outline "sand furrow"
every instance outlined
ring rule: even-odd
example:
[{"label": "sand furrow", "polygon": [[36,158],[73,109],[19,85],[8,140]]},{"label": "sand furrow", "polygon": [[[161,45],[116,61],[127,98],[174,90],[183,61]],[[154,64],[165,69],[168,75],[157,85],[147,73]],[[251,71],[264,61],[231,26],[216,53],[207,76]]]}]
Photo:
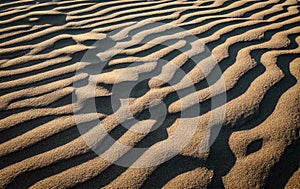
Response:
[{"label": "sand furrow", "polygon": [[[236,62],[223,73],[222,78],[225,82],[226,90],[232,89],[237,83],[239,78],[248,71],[257,65],[257,62],[251,58],[250,51],[261,49],[272,49],[272,47],[276,46],[276,48],[282,48],[288,45],[289,41],[287,36],[294,33],[298,33],[300,27],[296,27],[289,30],[277,33],[272,37],[270,41],[261,44],[250,46],[241,50],[237,55]],[[217,81],[214,85],[210,86],[212,88],[207,88],[203,90],[197,91],[197,95],[199,99],[195,100],[195,95],[191,94],[188,96],[183,98],[178,101],[171,104],[169,110],[174,113],[183,110],[189,107],[182,107],[176,111],[174,107],[180,107],[180,104],[188,104],[181,101],[189,101],[188,105],[191,106],[195,104],[191,102],[201,102],[210,98],[211,98],[211,91],[215,84],[218,89],[219,82]],[[201,74],[201,72],[196,69],[195,70],[199,72],[194,73],[190,73],[196,75]],[[225,92],[220,90],[215,94],[219,94]],[[280,42],[277,40],[280,39]]]}]

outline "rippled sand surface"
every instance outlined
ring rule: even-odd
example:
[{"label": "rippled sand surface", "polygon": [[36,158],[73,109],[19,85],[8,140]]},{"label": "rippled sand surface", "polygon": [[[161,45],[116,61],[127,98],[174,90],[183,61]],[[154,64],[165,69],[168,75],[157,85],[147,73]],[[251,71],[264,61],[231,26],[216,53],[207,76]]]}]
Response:
[{"label": "rippled sand surface", "polygon": [[[14,1],[2,0],[0,6],[0,188],[196,188],[300,188],[300,102],[300,3],[296,0],[241,0],[237,1],[221,0],[200,0],[196,1],[180,0],[137,1],[131,0],[78,0],[74,1],[68,0],[18,0]],[[74,81],[85,83],[89,76],[83,74],[75,77],[76,71],[90,65],[82,62],[85,52],[94,48],[93,43],[104,38],[107,34],[124,27],[139,39],[147,39],[153,35],[161,36],[156,43],[133,45],[130,38],[122,40],[131,45],[105,64],[103,73],[96,75],[95,101],[99,112],[74,113]],[[162,162],[154,166],[137,168],[120,166],[96,154],[88,145],[76,127],[79,119],[82,124],[91,122],[95,117],[99,119],[109,135],[113,136],[117,141],[128,146],[127,150],[110,147],[104,150],[109,158],[117,160],[137,146],[147,146],[150,150],[134,162]],[[112,86],[127,82],[135,81],[144,74],[148,74],[158,69],[153,77],[142,83],[129,100],[132,113],[141,120],[135,127],[142,132],[138,133],[123,128],[115,117],[121,111],[113,111],[109,103],[114,95]],[[164,33],[158,28],[150,28],[138,36],[139,27],[129,28],[139,22],[146,23],[163,23],[182,28],[194,36],[209,49],[216,63],[202,72],[192,65],[189,55],[193,56],[201,48],[193,43],[185,43],[181,31]],[[157,150],[160,144],[165,145],[164,152],[168,154],[180,143],[167,143],[178,128],[182,130],[181,137],[185,138],[191,122],[195,117],[201,120],[188,144],[172,159],[165,161],[161,151]],[[199,151],[205,134],[209,120],[211,115],[223,108],[226,109],[221,129],[214,143],[204,152]],[[151,102],[156,99],[166,103],[167,113],[164,123],[155,131],[149,132],[155,121],[146,118]],[[169,86],[167,81],[172,81],[180,67],[184,71],[196,90],[180,97],[175,95],[175,90],[184,90],[192,86],[181,80]],[[188,118],[183,126],[178,123],[183,120],[177,114],[197,105],[201,110],[198,115]],[[227,101],[210,109],[211,98],[226,93]],[[218,78],[212,77],[216,67],[220,68],[223,76]],[[87,103],[94,97],[87,90],[84,99]],[[160,68],[156,60],[167,60]],[[221,77],[225,89],[218,87]],[[170,40],[170,46],[158,45]],[[93,132],[87,132],[85,136],[93,138]],[[212,95],[210,86],[215,88],[217,92]],[[120,80],[118,76],[122,73],[127,75]],[[178,70],[169,65],[177,64]],[[209,77],[212,82],[208,85],[206,81]],[[143,63],[132,64],[139,61]]]}]

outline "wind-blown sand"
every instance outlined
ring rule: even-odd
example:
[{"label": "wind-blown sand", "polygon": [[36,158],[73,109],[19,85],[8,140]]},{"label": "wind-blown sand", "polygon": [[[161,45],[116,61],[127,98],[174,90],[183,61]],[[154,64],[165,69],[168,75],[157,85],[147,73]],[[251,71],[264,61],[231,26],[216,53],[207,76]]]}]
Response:
[{"label": "wind-blown sand", "polygon": [[[0,188],[144,188],[288,188],[293,189],[300,188],[300,62],[300,3],[296,0],[272,0],[264,1],[250,0],[230,1],[226,0],[172,1],[168,0],[154,1],[143,1],[125,0],[113,1],[79,0],[73,1],[23,0],[13,1],[3,0],[0,5],[0,164]],[[106,34],[116,29],[132,25],[140,21],[168,23],[183,28],[196,37],[209,48],[217,64],[222,72],[225,89],[217,91],[216,95],[227,93],[227,102],[214,109],[207,108],[213,95],[205,82],[205,75],[210,75],[214,70],[209,68],[205,74],[195,67],[190,68],[189,55],[198,51],[197,46],[180,41],[181,33],[175,33],[159,38],[158,43],[172,39],[178,40],[170,48],[152,44],[133,46],[121,52],[124,56],[117,56],[108,62],[103,73],[97,76],[96,105],[105,108],[82,115],[73,114],[72,95],[74,91],[73,82],[86,80],[88,76],[83,74],[75,77],[76,70],[83,65],[81,60],[87,50],[92,48],[93,43],[104,38]],[[127,168],[113,164],[94,153],[80,134],[76,126],[78,119],[83,124],[93,121],[96,115],[105,128],[117,141],[130,147],[147,144],[151,150],[140,157],[144,161],[159,161],[163,158],[155,150],[159,144],[167,144],[167,139],[173,135],[181,119],[175,116],[197,104],[199,100],[201,112],[198,116],[201,121],[188,145],[175,157],[159,165],[142,168]],[[159,74],[148,81],[146,88],[140,90],[144,93],[130,99],[130,108],[134,115],[145,119],[132,127],[140,130],[140,134],[120,127],[114,111],[107,105],[113,95],[111,89],[112,84],[134,81],[141,75],[153,71],[157,65],[153,59],[167,59],[169,63],[163,65]],[[203,153],[199,152],[204,133],[203,125],[207,124],[211,115],[223,107],[227,107],[221,131],[209,150]],[[150,133],[154,120],[147,120],[143,113],[155,98],[166,101],[168,113],[166,120],[160,128]],[[170,62],[187,71],[186,76],[190,78],[198,90],[181,98],[174,96],[174,90],[182,90],[189,87],[183,80],[176,85],[170,86],[161,80],[170,81],[177,70],[172,69]],[[104,152],[110,158],[116,160],[132,149],[122,149],[112,146]],[[155,28],[145,33],[145,37],[161,32]],[[186,54],[174,52],[174,48],[187,48]],[[136,61],[144,61],[148,62],[132,67],[125,67]],[[118,80],[119,73],[124,73],[128,75],[125,80]],[[218,86],[220,79],[214,78],[213,86]],[[166,145],[166,152],[171,152],[174,147]],[[86,100],[94,98],[87,93]],[[90,131],[85,136],[95,136]],[[189,128],[189,121],[186,125],[182,130]]]}]

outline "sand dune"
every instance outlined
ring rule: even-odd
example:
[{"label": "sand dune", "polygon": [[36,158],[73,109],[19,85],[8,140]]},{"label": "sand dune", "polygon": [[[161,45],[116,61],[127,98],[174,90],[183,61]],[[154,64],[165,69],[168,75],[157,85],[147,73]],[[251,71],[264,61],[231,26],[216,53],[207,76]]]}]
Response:
[{"label": "sand dune", "polygon": [[[300,92],[300,3],[296,0],[271,0],[267,1],[245,0],[236,1],[220,0],[201,0],[197,1],[179,0],[140,1],[128,0],[101,1],[89,0],[64,1],[54,0],[24,0],[12,1],[4,0],[0,5],[0,173],[0,188],[209,188],[300,188],[299,164]],[[115,46],[120,52],[115,50],[99,52],[97,56],[112,56],[103,69],[103,73],[97,73],[92,76],[84,73],[84,69],[97,70],[92,63],[85,61],[85,54],[96,49],[95,42],[105,40],[108,34],[116,41]],[[137,82],[145,75],[152,75],[131,93],[131,97],[115,102],[118,109],[114,110],[109,102],[119,95],[114,93],[113,86]],[[147,146],[148,150],[132,161],[132,167],[122,167],[116,163],[130,154],[136,146]],[[166,104],[166,117],[160,127],[152,131],[159,122],[148,115],[154,111],[158,101]],[[222,126],[211,146],[205,136],[218,126]],[[192,111],[196,107],[200,108],[199,113],[190,117],[178,117],[181,112]],[[130,109],[132,115],[141,121],[132,124],[131,129],[126,129],[119,124],[130,124],[133,119],[126,108]],[[94,125],[82,133],[77,125],[88,125],[99,120],[102,125]],[[110,135],[117,141],[105,149],[101,149]],[[84,112],[94,101],[98,112]],[[84,96],[74,109],[74,94]],[[91,92],[87,80],[94,78],[95,91]],[[221,101],[211,108],[214,99],[219,99],[226,94],[226,101]],[[168,154],[176,153],[181,144],[181,149],[175,157],[168,159]],[[189,142],[183,146],[181,139],[190,138]],[[97,133],[101,126],[107,133]],[[183,77],[177,77],[181,70],[185,71]],[[209,125],[214,115],[215,125]],[[140,166],[146,163],[153,162],[150,166]],[[172,142],[172,136],[181,136]],[[191,126],[198,119],[195,129]],[[127,145],[123,149],[118,144]],[[182,90],[181,96],[175,93]],[[217,74],[219,68],[223,75]],[[165,23],[160,26],[153,23]],[[90,144],[96,145],[92,150]],[[141,43],[147,39],[149,43]],[[158,60],[164,60],[161,65]]]}]

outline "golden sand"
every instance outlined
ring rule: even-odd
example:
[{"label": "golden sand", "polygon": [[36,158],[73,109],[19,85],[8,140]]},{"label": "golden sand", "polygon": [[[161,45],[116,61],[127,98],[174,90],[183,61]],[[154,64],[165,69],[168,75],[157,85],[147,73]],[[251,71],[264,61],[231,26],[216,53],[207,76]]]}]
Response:
[{"label": "golden sand", "polygon": [[[300,188],[300,153],[300,82],[300,5],[298,0],[271,0],[267,1],[245,0],[234,1],[222,0],[201,0],[197,1],[177,0],[140,1],[122,0],[97,2],[93,0],[36,1],[28,0],[9,1],[5,0],[0,5],[0,188],[174,188]],[[159,37],[149,43],[122,50],[123,57],[116,57],[107,63],[105,72],[97,75],[95,92],[96,98],[102,106],[114,95],[111,89],[111,85],[138,80],[141,75],[153,72],[159,64],[155,60],[171,56],[170,60],[161,67],[161,71],[148,81],[147,91],[140,96],[128,99],[131,113],[137,116],[150,107],[155,100],[166,100],[177,90],[182,90],[201,83],[211,74],[216,66],[220,66],[223,76],[216,79],[211,86],[200,87],[194,92],[178,99],[172,99],[167,108],[168,114],[167,120],[171,120],[166,129],[158,129],[157,133],[149,133],[156,121],[144,119],[131,128],[139,131],[126,130],[117,138],[118,142],[129,147],[122,149],[114,144],[103,153],[111,162],[94,153],[83,138],[90,138],[93,143],[101,141],[111,133],[118,133],[120,125],[117,115],[127,116],[124,109],[113,112],[107,107],[102,111],[75,115],[72,103],[73,82],[88,79],[88,75],[83,74],[75,76],[75,72],[89,65],[81,60],[85,52],[90,49],[95,41],[105,38],[106,34],[119,28],[128,27],[128,31],[133,31],[133,25],[140,21],[147,23],[164,22],[183,28],[196,37],[210,49],[212,55],[202,62],[207,65],[202,71],[197,66],[190,69],[182,80],[172,86],[165,85],[173,79],[177,71],[172,65],[183,67],[188,65],[189,58],[204,50],[195,42],[188,44],[183,40],[186,34],[182,31]],[[165,153],[172,153],[175,146],[180,143],[169,144],[167,139],[173,136],[176,129],[188,130],[190,122],[186,121],[183,129],[179,123],[181,118],[172,119],[173,116],[198,104],[206,106],[213,97],[227,93],[227,102],[214,109],[206,110],[193,119],[200,119],[192,138],[179,154],[165,162],[159,151],[159,145],[165,145]],[[209,124],[210,116],[226,107],[221,131],[212,146],[206,152],[199,152],[205,133],[205,125]],[[134,146],[146,141],[151,144],[148,150],[135,161],[133,165],[143,161],[162,163],[155,166],[141,168],[117,166],[112,163],[127,154]],[[102,125],[108,133],[104,135],[96,135],[97,126],[81,136],[76,126],[79,119],[81,124],[95,120],[95,116],[101,120]],[[160,28],[151,28],[138,34],[136,39],[144,39],[148,36],[161,32]],[[166,47],[156,47],[169,40],[178,40],[171,45]],[[184,53],[176,54],[173,49],[188,47]],[[88,91],[84,96],[87,101],[95,97]],[[145,63],[128,67],[132,62],[140,61]],[[216,60],[214,64],[210,64],[212,56]],[[119,80],[119,76],[125,74],[126,78]],[[182,132],[182,139],[188,134]],[[160,140],[152,142],[156,136]],[[190,79],[191,83],[186,82],[186,78]],[[212,87],[216,93],[211,93]]]}]

